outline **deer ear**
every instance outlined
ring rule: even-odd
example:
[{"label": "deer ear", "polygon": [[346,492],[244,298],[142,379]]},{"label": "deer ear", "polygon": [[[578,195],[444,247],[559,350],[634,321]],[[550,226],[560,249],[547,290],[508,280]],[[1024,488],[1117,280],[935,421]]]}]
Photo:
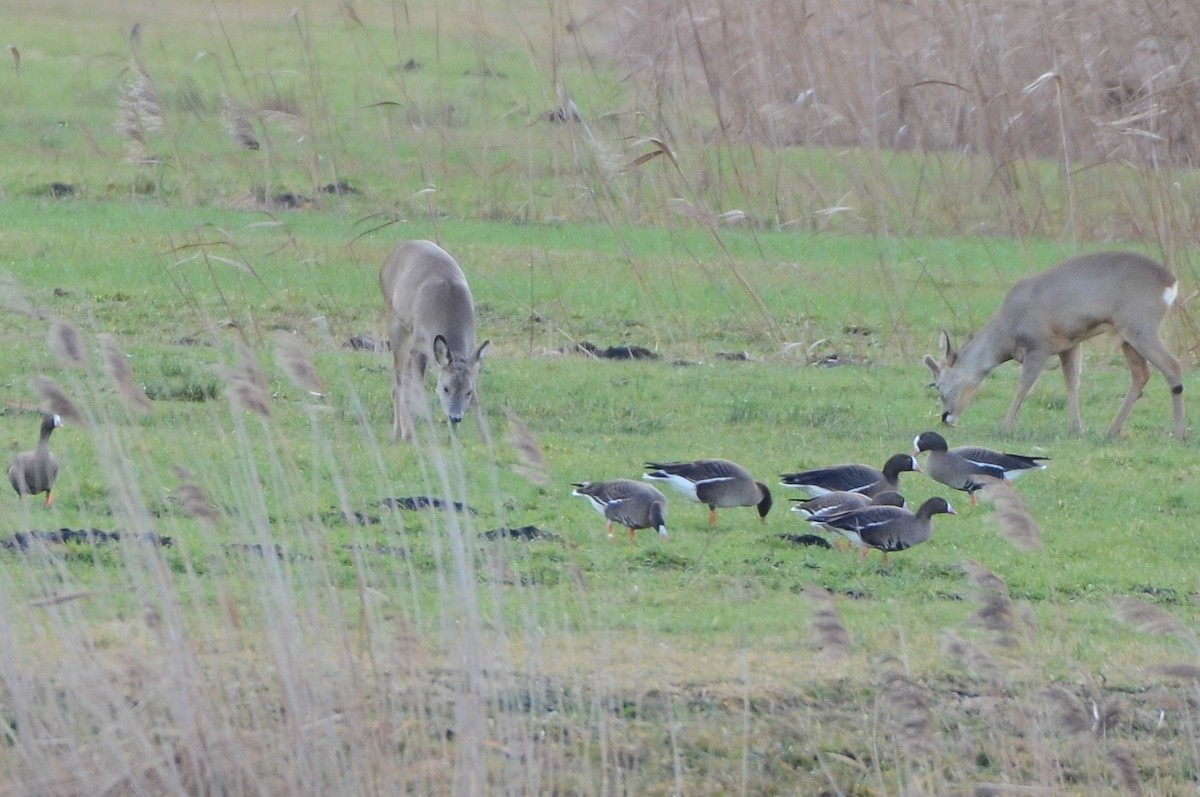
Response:
[{"label": "deer ear", "polygon": [[941,369],[939,364],[932,356],[927,354],[924,358],[923,361],[930,369],[933,372],[935,379],[940,375]]},{"label": "deer ear", "polygon": [[453,361],[453,356],[449,349],[448,344],[444,337],[439,334],[434,338],[433,345],[433,350],[434,358],[438,365],[443,368],[448,368]]},{"label": "deer ear", "polygon": [[478,364],[483,358],[485,351],[490,346],[490,340],[485,340],[475,351],[472,358],[473,363]]},{"label": "deer ear", "polygon": [[946,330],[941,330],[939,337],[939,348],[944,362],[948,365],[957,357],[958,352],[954,347]]}]

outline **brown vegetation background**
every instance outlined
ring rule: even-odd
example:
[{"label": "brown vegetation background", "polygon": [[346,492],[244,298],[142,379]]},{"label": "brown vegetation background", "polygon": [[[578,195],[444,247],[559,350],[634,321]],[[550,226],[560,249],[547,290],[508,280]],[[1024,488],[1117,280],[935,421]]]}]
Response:
[{"label": "brown vegetation background", "polygon": [[1198,155],[1197,72],[1192,43],[1200,39],[1200,4],[1150,0],[1051,0],[1047,2],[920,0],[913,2],[763,0],[749,3],[730,0],[635,0],[598,13],[594,19],[608,29],[609,48],[625,60],[643,95],[639,107],[664,109],[682,103],[706,103],[720,136],[783,145],[854,145],[926,152],[957,151],[985,154],[1000,164],[1019,156],[1057,157],[1078,166],[1116,160],[1148,165],[1192,165]]}]

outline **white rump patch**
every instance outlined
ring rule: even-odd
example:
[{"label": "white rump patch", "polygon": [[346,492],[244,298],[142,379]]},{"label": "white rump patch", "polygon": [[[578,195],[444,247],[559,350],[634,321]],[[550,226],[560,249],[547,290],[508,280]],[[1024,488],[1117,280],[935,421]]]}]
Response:
[{"label": "white rump patch", "polygon": [[1178,295],[1178,282],[1177,281],[1163,291],[1163,298],[1164,302],[1168,307],[1172,306]]}]

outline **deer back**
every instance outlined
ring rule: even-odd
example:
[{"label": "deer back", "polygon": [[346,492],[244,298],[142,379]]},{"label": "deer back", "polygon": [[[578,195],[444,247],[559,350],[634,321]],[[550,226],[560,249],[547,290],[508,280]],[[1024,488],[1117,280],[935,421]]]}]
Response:
[{"label": "deer back", "polygon": [[1131,252],[1101,252],[1073,257],[1041,273],[1021,280],[1011,289],[999,310],[988,326],[994,335],[1009,335],[1016,350],[1039,347],[1055,354],[1104,331],[1121,331],[1148,326],[1157,329],[1175,297],[1177,280],[1166,268],[1151,258]]},{"label": "deer back", "polygon": [[442,248],[430,241],[419,240],[402,244],[388,257],[381,269],[380,284],[389,316],[409,329],[417,342],[424,343],[431,350],[433,338],[443,335],[454,354],[465,356],[474,345],[475,329],[473,298],[465,276],[455,260]]}]

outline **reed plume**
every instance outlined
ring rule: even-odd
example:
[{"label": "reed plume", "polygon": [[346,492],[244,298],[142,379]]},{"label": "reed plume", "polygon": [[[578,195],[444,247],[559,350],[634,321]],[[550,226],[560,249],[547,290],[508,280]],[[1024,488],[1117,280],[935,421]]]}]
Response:
[{"label": "reed plume", "polygon": [[239,148],[250,150],[260,150],[260,144],[253,125],[244,107],[234,101],[226,94],[222,94],[221,115],[222,124],[229,136]]},{"label": "reed plume", "polygon": [[225,367],[221,371],[226,383],[229,396],[236,406],[255,413],[265,418],[270,418],[271,412],[266,377],[253,353],[246,344],[239,341],[237,345],[238,363],[235,367]]},{"label": "reed plume", "polygon": [[43,375],[34,375],[33,382],[35,391],[43,403],[47,411],[59,415],[62,420],[81,427],[88,426],[85,417],[76,404],[60,386],[53,380]]},{"label": "reed plume", "polygon": [[943,648],[948,654],[959,662],[960,666],[974,677],[998,686],[1003,680],[1003,669],[997,660],[983,649],[976,645],[962,638],[952,631],[948,631],[943,638]]},{"label": "reed plume", "polygon": [[86,370],[90,367],[89,359],[80,334],[76,327],[64,319],[56,318],[51,325],[49,336],[50,347],[54,354],[65,367]]},{"label": "reed plume", "polygon": [[[972,560],[967,560],[963,563],[968,577],[978,590],[980,606],[967,620],[989,631],[1004,635],[1010,635],[1016,630],[1015,613],[1007,585],[999,576],[981,564]],[[1004,641],[1013,641],[1010,637],[1004,636]]]},{"label": "reed plume", "polygon": [[880,685],[887,716],[892,726],[892,734],[905,754],[912,758],[928,758],[938,754],[939,748],[937,737],[933,730],[934,726],[926,688],[919,682],[902,670],[900,662],[890,657],[885,665]]},{"label": "reed plume", "polygon": [[1021,551],[1032,551],[1042,549],[1041,530],[1023,498],[1006,481],[989,477],[979,477],[988,483],[979,493],[979,499],[994,505],[994,511],[987,517],[987,521],[996,528],[999,533]]},{"label": "reed plume", "polygon": [[296,335],[281,332],[276,338],[276,346],[275,351],[276,361],[296,386],[316,396],[326,396],[325,387],[302,340]]},{"label": "reed plume", "polygon": [[833,597],[829,591],[815,584],[809,583],[804,585],[804,592],[816,605],[809,622],[810,635],[824,657],[831,658],[844,658],[852,653],[852,640],[837,611]]},{"label": "reed plume", "polygon": [[1134,598],[1115,596],[1109,600],[1119,618],[1124,622],[1147,634],[1173,636],[1185,639],[1192,639],[1191,633],[1179,620],[1153,604]]},{"label": "reed plume", "polygon": [[1130,750],[1122,746],[1114,746],[1108,752],[1109,761],[1125,794],[1134,795],[1139,795],[1143,794],[1142,784],[1136,763]]},{"label": "reed plume", "polygon": [[135,381],[126,356],[112,335],[104,333],[97,336],[101,344],[105,369],[117,392],[128,406],[139,412],[146,413],[153,411],[151,401],[141,387]]},{"label": "reed plume", "polygon": [[506,409],[506,414],[509,425],[508,439],[516,451],[518,462],[511,467],[514,471],[536,485],[546,485],[550,481],[544,456],[539,443],[523,420],[510,409]]},{"label": "reed plume", "polygon": [[126,141],[131,162],[141,165],[157,162],[157,158],[148,151],[148,134],[161,130],[164,125],[163,104],[157,87],[140,62],[133,65],[133,77],[121,87],[118,93],[118,115],[114,128]]},{"label": "reed plume", "polygon": [[1062,686],[1055,685],[1046,688],[1038,693],[1039,702],[1044,708],[1051,725],[1061,733],[1069,735],[1089,733],[1094,725],[1091,714],[1079,698]]},{"label": "reed plume", "polygon": [[172,494],[175,500],[179,502],[186,514],[196,519],[206,528],[210,530],[215,527],[220,517],[219,513],[209,500],[202,488],[197,485],[191,472],[183,466],[176,464],[171,468],[181,483]]}]

